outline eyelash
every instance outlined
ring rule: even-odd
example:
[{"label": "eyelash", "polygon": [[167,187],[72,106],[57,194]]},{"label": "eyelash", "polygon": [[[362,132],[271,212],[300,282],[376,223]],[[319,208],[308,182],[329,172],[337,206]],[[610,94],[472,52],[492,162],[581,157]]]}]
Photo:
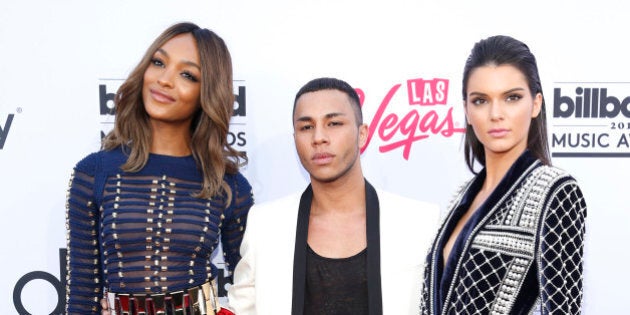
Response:
[{"label": "eyelash", "polygon": [[[505,99],[509,102],[513,102],[522,99],[522,96],[518,94],[511,94]],[[470,102],[474,105],[482,105],[480,104],[486,103],[486,99],[479,97],[477,98],[473,98]]]},{"label": "eyelash", "polygon": [[[194,75],[188,71],[185,71],[181,73],[182,77],[193,82],[199,82],[198,78]],[[151,59],[150,62],[152,65],[160,67],[164,67],[165,66],[164,63],[161,59],[155,57]]]},{"label": "eyelash", "polygon": [[517,94],[511,94],[513,95],[509,95],[507,99],[509,100],[507,101],[517,101],[521,99],[522,97],[521,95]]},{"label": "eyelash", "polygon": [[164,64],[159,58],[152,58],[150,61],[151,64],[157,66],[161,67],[165,65]]},{"label": "eyelash", "polygon": [[[313,125],[307,124],[309,125],[304,125],[298,128],[298,130],[303,131],[309,130],[313,128]],[[344,124],[341,122],[336,121],[332,121],[327,124],[329,126],[340,126]]]},{"label": "eyelash", "polygon": [[193,82],[198,82],[198,80],[196,76],[195,76],[189,72],[186,71],[181,74],[187,79]]}]

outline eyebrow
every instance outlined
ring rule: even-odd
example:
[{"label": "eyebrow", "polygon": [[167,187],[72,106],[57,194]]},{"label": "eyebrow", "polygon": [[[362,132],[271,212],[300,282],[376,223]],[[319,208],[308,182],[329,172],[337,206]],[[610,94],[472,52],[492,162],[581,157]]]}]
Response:
[{"label": "eyebrow", "polygon": [[[191,61],[185,60],[183,62],[184,64],[198,68],[200,71],[201,69],[201,67],[196,63]],[[168,53],[164,50],[161,48],[160,48],[155,52],[159,52],[167,57],[170,57]]]},{"label": "eyebrow", "polygon": [[[343,116],[347,115],[345,113],[337,112],[332,112],[334,113],[329,113],[324,116],[327,119],[335,118],[336,117]],[[294,121],[299,122],[304,122],[313,121],[314,119],[313,117],[309,116],[302,116],[300,117],[299,117]]]},{"label": "eyebrow", "polygon": [[[516,87],[518,88],[513,88],[502,93],[503,95],[512,93],[518,91],[524,91],[527,89],[520,87]],[[472,92],[468,95],[471,96],[479,95],[482,96],[488,95],[487,94],[480,92]]]}]

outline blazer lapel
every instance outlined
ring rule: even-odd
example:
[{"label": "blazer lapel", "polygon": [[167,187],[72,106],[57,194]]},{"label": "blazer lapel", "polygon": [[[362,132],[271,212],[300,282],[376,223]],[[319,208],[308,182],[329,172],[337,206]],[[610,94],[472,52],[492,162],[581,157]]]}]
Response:
[{"label": "blazer lapel", "polygon": [[294,256],[293,276],[292,311],[292,315],[302,315],[304,308],[304,299],[306,276],[306,264],[307,242],[307,236],[310,212],[313,194],[311,186],[310,184],[303,193],[300,200],[297,223]]},{"label": "blazer lapel", "polygon": [[380,265],[380,212],[378,196],[374,188],[369,182],[365,181],[366,197],[366,215],[367,237],[367,265],[368,287],[369,315],[378,315],[382,314],[382,299]]},{"label": "blazer lapel", "polygon": [[[377,194],[374,188],[369,182],[365,181],[366,197],[366,218],[367,240],[367,266],[369,315],[382,315],[382,310],[381,278],[380,269],[380,233],[379,202]],[[306,275],[306,263],[307,241],[308,226],[313,194],[310,184],[303,193],[300,200],[297,223],[296,236],[294,255],[292,302],[292,315],[299,315],[303,314],[304,306],[304,299]]]}]

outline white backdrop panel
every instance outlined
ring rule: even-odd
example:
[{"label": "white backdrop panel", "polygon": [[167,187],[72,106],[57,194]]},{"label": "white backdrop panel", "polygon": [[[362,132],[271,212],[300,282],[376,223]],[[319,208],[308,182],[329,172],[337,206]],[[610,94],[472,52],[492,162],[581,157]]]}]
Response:
[{"label": "white backdrop panel", "polygon": [[[628,108],[630,88],[626,17],[630,4],[623,1],[537,1],[517,2],[493,1],[212,1],[73,1],[13,0],[0,2],[0,250],[3,257],[0,272],[0,314],[16,314],[19,306],[32,314],[50,314],[58,304],[57,288],[61,289],[60,250],[65,248],[65,196],[71,169],[84,155],[99,148],[100,133],[111,128],[112,116],[100,112],[101,105],[136,64],[152,40],[169,25],[185,19],[214,30],[226,40],[233,57],[235,85],[246,95],[237,106],[245,106],[246,114],[232,119],[236,147],[247,151],[251,163],[244,172],[254,187],[256,201],[262,202],[305,188],[308,178],[300,166],[293,145],[291,119],[292,100],[299,87],[316,76],[335,76],[347,81],[364,92],[364,120],[373,126],[374,134],[362,157],[366,177],[378,186],[409,197],[436,202],[444,209],[455,189],[471,175],[464,166],[461,133],[433,135],[392,149],[387,147],[410,136],[401,129],[381,127],[384,117],[411,118],[435,115],[441,123],[451,110],[453,128],[462,128],[461,74],[466,56],[475,42],[490,35],[507,34],[527,42],[538,59],[547,105],[551,138],[565,136],[565,141],[551,148],[553,153],[588,153],[587,157],[555,157],[552,162],[577,177],[588,203],[584,314],[624,314],[623,292],[630,278],[624,271],[629,254],[621,245],[630,240],[630,208],[626,199],[630,157],[592,157],[593,153],[630,154],[630,148],[620,140],[630,136],[630,117],[620,112],[610,117],[554,117],[555,89],[576,104],[586,89],[604,89]],[[411,104],[417,95],[409,92],[408,82],[441,79],[448,83],[445,104],[424,106]],[[607,133],[609,146],[584,141]],[[400,85],[390,100],[386,98],[388,92]],[[42,276],[50,280],[30,280]]]}]

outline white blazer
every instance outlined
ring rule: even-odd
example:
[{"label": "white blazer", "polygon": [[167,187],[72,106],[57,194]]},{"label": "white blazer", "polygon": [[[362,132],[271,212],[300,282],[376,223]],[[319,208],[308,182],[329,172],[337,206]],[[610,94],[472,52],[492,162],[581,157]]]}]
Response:
[{"label": "white blazer", "polygon": [[[297,217],[301,193],[253,206],[249,211],[245,233],[240,250],[242,258],[235,268],[233,285],[228,290],[229,308],[237,315],[258,314],[262,315],[273,314],[291,314],[294,257]],[[381,283],[383,310],[384,315],[419,314],[423,265],[431,242],[437,229],[440,214],[438,205],[418,201],[377,190],[380,212]]]}]

